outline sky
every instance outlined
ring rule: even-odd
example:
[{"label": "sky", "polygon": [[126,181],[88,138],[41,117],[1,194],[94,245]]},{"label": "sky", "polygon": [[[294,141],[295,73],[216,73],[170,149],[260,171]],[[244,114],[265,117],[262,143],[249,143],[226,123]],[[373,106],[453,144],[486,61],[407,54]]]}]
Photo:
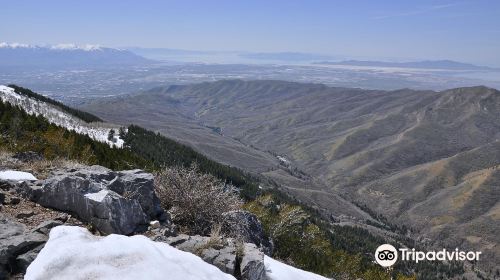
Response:
[{"label": "sky", "polygon": [[120,0],[45,0],[0,0],[1,15],[0,22],[0,42],[36,44],[57,44],[61,43],[92,44],[113,47],[154,47],[195,50],[270,52],[302,52],[335,55],[361,59],[400,60],[447,59],[500,67],[500,1],[494,0],[423,0],[417,1],[393,0],[389,1],[323,0],[255,0],[251,1],[235,0],[144,0],[140,1]]}]

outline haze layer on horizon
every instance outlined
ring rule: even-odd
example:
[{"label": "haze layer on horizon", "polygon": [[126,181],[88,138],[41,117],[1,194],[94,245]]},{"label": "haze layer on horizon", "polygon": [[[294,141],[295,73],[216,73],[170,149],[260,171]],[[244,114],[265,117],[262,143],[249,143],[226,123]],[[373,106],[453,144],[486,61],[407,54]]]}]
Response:
[{"label": "haze layer on horizon", "polygon": [[306,1],[288,0],[266,1],[237,1],[231,0],[209,1],[195,0],[149,1],[111,0],[65,1],[61,0],[45,1],[28,0],[24,1],[2,1],[2,23],[0,27],[0,41],[34,44],[56,44],[60,43],[93,44],[115,47],[127,46],[197,50],[207,51],[296,52],[316,53],[374,60],[428,60],[447,59],[492,66],[500,66],[500,1],[484,0],[445,1],[439,0],[409,1],[324,1],[318,0]]}]

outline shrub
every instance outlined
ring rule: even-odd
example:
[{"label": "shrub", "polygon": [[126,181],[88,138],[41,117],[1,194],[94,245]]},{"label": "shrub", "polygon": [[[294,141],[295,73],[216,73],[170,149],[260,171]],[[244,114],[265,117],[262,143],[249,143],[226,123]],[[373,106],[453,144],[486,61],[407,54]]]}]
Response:
[{"label": "shrub", "polygon": [[189,168],[175,167],[171,167],[165,168],[156,173],[155,182],[155,189],[163,207],[171,213],[173,221],[188,233],[193,234],[208,235],[214,225],[220,224],[222,220],[222,214],[229,211],[240,209],[242,205],[241,201],[235,187],[222,181],[211,175],[200,173],[196,164]]},{"label": "shrub", "polygon": [[[415,280],[414,276],[408,276],[394,272],[392,276],[390,271],[385,271],[380,267],[364,259],[362,253],[348,252],[333,245],[331,235],[339,234],[315,220],[310,211],[306,211],[302,206],[288,202],[281,201],[269,193],[258,197],[253,201],[246,203],[245,208],[256,215],[262,223],[266,233],[274,240],[274,250],[273,257],[294,266],[340,280],[349,279],[358,279],[381,280],[385,279],[410,280]],[[364,238],[371,239],[368,232],[359,234],[350,227],[344,227],[347,231],[341,233],[349,244],[355,244],[357,239]]]}]

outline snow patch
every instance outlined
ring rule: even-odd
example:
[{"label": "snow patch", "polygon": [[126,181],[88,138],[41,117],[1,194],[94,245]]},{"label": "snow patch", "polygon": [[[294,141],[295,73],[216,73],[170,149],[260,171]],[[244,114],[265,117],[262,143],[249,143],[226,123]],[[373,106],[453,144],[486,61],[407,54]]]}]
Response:
[{"label": "snow patch", "polygon": [[[87,123],[72,115],[62,111],[56,106],[16,93],[14,89],[8,86],[0,85],[0,99],[4,102],[20,107],[31,115],[41,115],[54,124],[76,132],[82,134],[87,135],[93,139],[100,142],[106,143],[112,147],[115,146],[119,148],[123,147],[124,141],[118,136],[119,127],[104,127],[103,124],[95,123]],[[115,130],[115,135],[111,141],[107,138],[111,129]]]},{"label": "snow patch", "polygon": [[17,171],[11,170],[7,170],[5,171],[0,171],[0,179],[2,180],[6,180],[25,181],[34,181],[38,179],[31,174],[32,173]]},{"label": "snow patch", "polygon": [[90,193],[83,195],[86,197],[97,202],[102,202],[103,200],[109,192],[110,191],[104,190],[102,190],[96,193]]},{"label": "snow patch", "polygon": [[290,161],[286,158],[282,156],[277,156],[278,160],[287,165],[290,164]]},{"label": "snow patch", "polygon": [[319,275],[309,272],[302,270],[296,268],[285,264],[271,258],[267,256],[264,256],[264,261],[266,269],[266,274],[269,280],[326,280],[330,280],[329,279]]},{"label": "snow patch", "polygon": [[236,280],[233,276],[224,273],[214,266],[206,263],[200,258],[190,253],[184,252],[174,248],[165,243],[154,242],[143,236],[134,236],[130,237],[112,234],[105,237],[94,236],[85,228],[70,226],[58,226],[51,230],[48,242],[28,268],[24,279],[111,279],[123,280],[148,279],[153,280],[157,279],[182,280]]}]

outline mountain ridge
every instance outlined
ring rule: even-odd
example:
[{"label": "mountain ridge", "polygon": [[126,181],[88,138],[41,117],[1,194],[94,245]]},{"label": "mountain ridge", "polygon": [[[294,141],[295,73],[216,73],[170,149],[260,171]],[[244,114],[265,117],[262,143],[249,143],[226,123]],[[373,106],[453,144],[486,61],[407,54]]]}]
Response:
[{"label": "mountain ridge", "polygon": [[[311,176],[318,184],[314,185],[297,182],[297,187],[289,188],[298,197],[332,213],[337,211],[322,193],[336,194],[385,216],[393,221],[416,229],[419,237],[439,241],[434,244],[480,248],[494,259],[499,259],[500,252],[488,245],[499,241],[497,236],[487,233],[495,230],[497,187],[490,187],[497,182],[496,167],[500,162],[500,123],[500,91],[482,86],[437,91],[398,90],[392,91],[332,88],[321,85],[273,81],[251,81],[228,80],[158,89],[101,105],[107,108],[127,103],[144,125],[152,120],[140,112],[152,112],[156,122],[148,125],[158,131],[173,133],[167,127],[171,125],[183,127],[182,120],[189,117],[191,123],[196,122],[221,129],[226,137],[236,139],[247,145],[286,157],[294,167]],[[107,111],[94,104],[84,108],[105,118],[130,122],[135,120],[115,111]],[[488,180],[478,181],[481,175],[489,169],[493,168]],[[280,178],[279,171],[263,172],[271,178]],[[207,146],[197,146],[200,151],[210,154],[212,149]],[[480,242],[471,243],[472,236],[480,236]],[[484,201],[474,207],[474,201]],[[179,135],[181,141],[189,141]],[[444,204],[437,201],[446,198]],[[467,219],[459,218],[467,213]],[[200,135],[191,130],[193,136]],[[458,204],[452,201],[463,201]]]}]

